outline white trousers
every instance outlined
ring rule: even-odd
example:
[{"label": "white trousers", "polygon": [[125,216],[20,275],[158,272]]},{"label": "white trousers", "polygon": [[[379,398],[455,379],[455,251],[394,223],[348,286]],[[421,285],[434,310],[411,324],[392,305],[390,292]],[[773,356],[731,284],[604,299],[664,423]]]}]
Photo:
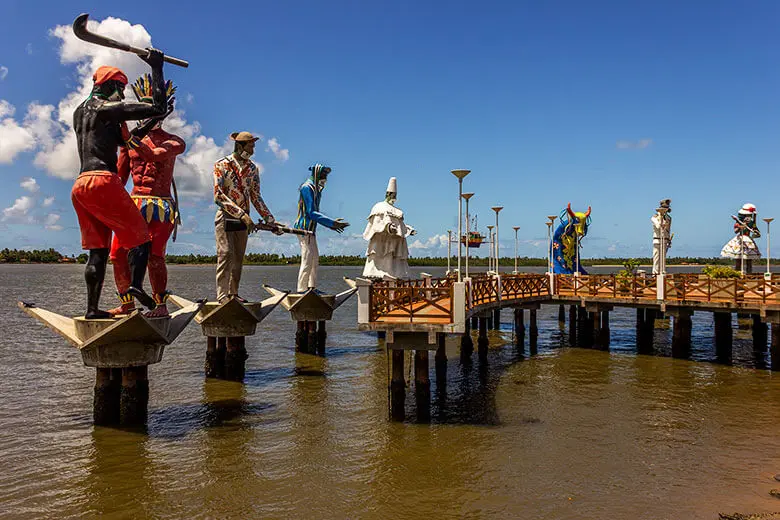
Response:
[{"label": "white trousers", "polygon": [[298,236],[301,247],[301,262],[298,279],[297,288],[298,292],[305,292],[307,289],[316,287],[318,267],[319,265],[319,253],[315,234],[310,235]]}]

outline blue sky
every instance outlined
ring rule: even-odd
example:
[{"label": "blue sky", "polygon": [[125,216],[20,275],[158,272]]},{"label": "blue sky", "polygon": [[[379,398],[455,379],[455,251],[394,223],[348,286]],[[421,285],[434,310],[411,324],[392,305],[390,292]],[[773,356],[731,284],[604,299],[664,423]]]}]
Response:
[{"label": "blue sky", "polygon": [[[119,32],[139,23],[159,48],[191,62],[190,69],[165,68],[179,88],[177,127],[185,131],[190,153],[179,167],[185,190],[183,234],[168,252],[214,252],[213,217],[207,169],[231,131],[247,129],[265,136],[254,159],[263,165],[262,194],[278,219],[292,221],[299,186],[312,162],[327,162],[334,171],[323,197],[323,211],[353,223],[343,237],[323,229],[319,237],[321,253],[362,253],[365,244],[360,236],[370,207],[383,197],[388,177],[398,176],[399,205],[419,234],[412,242],[412,255],[423,256],[447,252],[441,236],[457,225],[457,183],[449,169],[470,168],[464,190],[477,192],[471,204],[482,228],[494,220],[490,206],[501,205],[502,255],[513,255],[513,225],[520,225],[520,255],[541,256],[545,252],[546,214],[559,214],[569,200],[577,211],[592,205],[592,224],[582,256],[637,256],[650,254],[650,217],[660,198],[672,198],[675,239],[670,254],[715,256],[732,235],[730,217],[747,201],[757,205],[760,217],[780,216],[778,165],[780,63],[780,3],[769,1],[734,2],[706,1],[637,3],[612,1],[502,2],[168,2],[160,9],[108,8],[105,2],[81,2],[77,9],[63,2],[5,0],[0,6],[0,170],[5,188],[0,195],[0,247],[54,247],[66,253],[79,252],[78,228],[68,195],[76,170],[70,169],[66,100],[77,98],[85,76],[102,56],[89,49],[67,49],[66,28],[81,11],[100,23],[111,15]],[[297,253],[297,241],[263,234],[253,237],[250,251]],[[134,73],[145,70],[137,57],[116,57]],[[34,136],[26,149],[11,137]]]}]

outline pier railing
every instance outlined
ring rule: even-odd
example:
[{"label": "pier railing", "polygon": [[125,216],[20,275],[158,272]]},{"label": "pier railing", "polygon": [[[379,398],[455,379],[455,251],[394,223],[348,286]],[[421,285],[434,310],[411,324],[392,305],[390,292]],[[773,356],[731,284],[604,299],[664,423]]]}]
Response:
[{"label": "pier railing", "polygon": [[[477,311],[477,307],[489,305],[511,306],[526,299],[555,298],[574,298],[628,304],[639,301],[680,305],[700,303],[745,306],[765,306],[780,310],[780,276],[773,275],[768,278],[760,274],[751,274],[740,278],[728,279],[711,278],[702,274],[680,273],[666,275],[662,277],[640,274],[625,276],[619,274],[559,275],[552,277],[546,274],[504,274],[500,276],[480,274],[465,280],[465,288],[459,289],[465,312]],[[458,309],[453,309],[453,288],[456,282],[454,278],[426,278],[388,282],[373,282],[368,291],[370,322],[419,323],[454,323],[455,317],[460,315]],[[662,287],[658,287],[659,280],[663,281]]]}]

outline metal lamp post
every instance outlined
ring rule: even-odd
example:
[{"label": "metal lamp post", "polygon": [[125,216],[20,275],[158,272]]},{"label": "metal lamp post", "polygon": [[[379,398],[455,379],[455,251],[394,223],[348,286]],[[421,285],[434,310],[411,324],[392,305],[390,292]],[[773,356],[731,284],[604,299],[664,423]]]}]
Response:
[{"label": "metal lamp post", "polygon": [[470,235],[469,204],[469,200],[473,197],[474,193],[464,193],[460,196],[466,201],[466,230],[465,267],[465,272],[467,279],[469,276],[469,244],[468,246]]},{"label": "metal lamp post", "polygon": [[767,265],[765,278],[771,278],[770,269],[770,264],[771,254],[770,249],[771,245],[770,234],[770,224],[775,218],[763,218],[762,220],[766,222],[767,226]]},{"label": "metal lamp post", "polygon": [[517,274],[518,270],[517,271],[518,253],[518,230],[521,228],[518,226],[514,226],[513,228],[515,232],[515,242],[514,263],[514,270],[513,274]]},{"label": "metal lamp post", "polygon": [[458,282],[462,282],[461,267],[461,263],[462,251],[461,247],[462,227],[462,186],[463,180],[470,172],[470,170],[464,169],[455,169],[450,172],[459,179],[459,197],[458,220],[458,245],[459,243],[458,252]]},{"label": "metal lamp post", "polygon": [[449,230],[447,231],[448,237],[447,259],[447,273],[448,275],[451,271],[451,244],[452,232],[453,231]]},{"label": "metal lamp post", "polygon": [[660,250],[660,261],[659,272],[662,276],[666,274],[665,270],[666,256],[666,232],[665,228],[666,220],[666,215],[670,208],[661,207],[657,209],[661,216]]},{"label": "metal lamp post", "polygon": [[491,208],[496,213],[495,236],[495,272],[499,275],[499,262],[500,258],[499,243],[499,212],[504,208],[501,206],[496,206]]},{"label": "metal lamp post", "polygon": [[488,224],[488,235],[489,239],[488,243],[489,247],[489,258],[488,271],[493,270],[494,256],[493,258],[494,238],[493,230],[494,226]]},{"label": "metal lamp post", "polygon": [[552,244],[552,228],[557,217],[558,216],[552,215],[547,215],[549,222],[546,223],[548,227],[548,272],[551,273],[553,272],[553,258],[554,254]]}]

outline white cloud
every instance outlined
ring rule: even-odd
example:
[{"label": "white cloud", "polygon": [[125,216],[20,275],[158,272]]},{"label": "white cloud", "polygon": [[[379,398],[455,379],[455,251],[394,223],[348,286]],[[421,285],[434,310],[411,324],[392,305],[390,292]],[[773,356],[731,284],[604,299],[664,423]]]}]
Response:
[{"label": "white cloud", "polygon": [[415,240],[408,246],[410,250],[421,250],[431,252],[438,250],[441,247],[446,247],[448,236],[445,234],[440,234],[430,237],[424,241],[417,239]]},{"label": "white cloud", "polygon": [[37,193],[40,189],[40,187],[35,179],[30,177],[26,177],[21,180],[20,187],[32,193]]},{"label": "white cloud", "polygon": [[49,197],[47,197],[43,200],[42,205],[44,207],[50,207],[53,203],[55,199],[54,195]]},{"label": "white cloud", "polygon": [[10,164],[18,154],[35,148],[35,141],[32,132],[15,121],[13,118],[15,111],[15,107],[6,101],[0,99],[0,164]]},{"label": "white cloud", "polygon": [[[133,54],[86,43],[76,38],[68,24],[53,28],[49,34],[60,42],[59,52],[61,64],[75,66],[77,88],[62,98],[56,106],[31,103],[22,122],[13,119],[14,107],[0,99],[0,164],[12,162],[19,153],[36,150],[34,164],[55,177],[70,180],[76,177],[80,166],[72,120],[74,110],[89,94],[92,88],[92,73],[101,65],[110,64],[121,69],[131,80],[149,70],[148,66]],[[166,130],[183,138],[187,144],[187,151],[177,158],[176,177],[182,195],[207,198],[211,196],[213,183],[213,163],[231,151],[231,143],[213,139],[202,134],[198,121],[188,122],[183,111],[176,109],[164,122]],[[89,20],[87,25],[90,30],[140,48],[152,46],[152,38],[142,25],[133,25],[124,20],[109,17],[101,21]],[[275,138],[268,148],[280,159],[289,159],[289,150],[282,149]],[[195,99],[190,93],[184,98],[189,104]],[[257,164],[262,173],[263,164]]]},{"label": "white cloud", "polygon": [[7,77],[9,70],[8,68],[4,66],[0,66],[0,81],[2,81]]},{"label": "white cloud", "polygon": [[28,55],[32,55],[33,53],[33,47],[31,43],[28,43],[25,48],[26,52]]},{"label": "white cloud", "polygon": [[29,213],[35,205],[34,200],[28,196],[23,196],[15,200],[12,206],[4,209],[2,221],[23,222],[30,222],[31,220]]},{"label": "white cloud", "polygon": [[279,144],[277,138],[269,138],[267,150],[270,150],[276,157],[278,159],[284,162],[289,159],[289,150],[281,148],[280,144]]},{"label": "white cloud", "polygon": [[652,144],[653,140],[648,138],[644,138],[637,141],[620,140],[616,142],[616,149],[643,149],[647,148]]},{"label": "white cloud", "polygon": [[49,213],[44,219],[44,224],[46,229],[54,231],[59,231],[63,229],[62,226],[57,224],[61,217],[59,214]]}]

